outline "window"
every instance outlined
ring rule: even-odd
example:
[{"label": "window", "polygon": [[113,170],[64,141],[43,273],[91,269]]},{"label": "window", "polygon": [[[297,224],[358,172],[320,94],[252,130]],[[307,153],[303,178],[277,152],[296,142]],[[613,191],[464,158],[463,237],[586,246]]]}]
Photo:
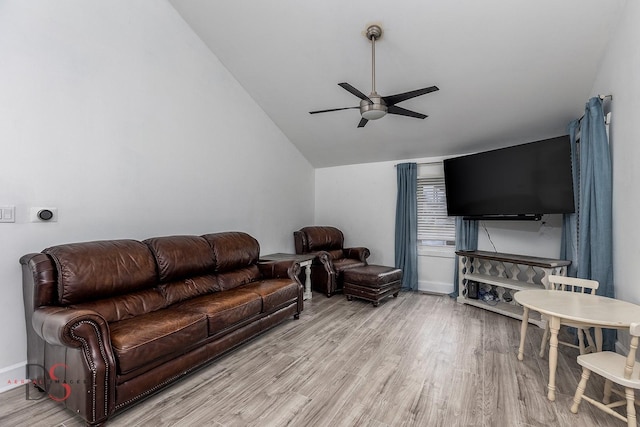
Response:
[{"label": "window", "polygon": [[[446,196],[444,176],[440,174],[434,177],[433,173],[426,176],[418,176],[417,195],[418,221],[418,245],[427,246],[455,246],[455,217],[447,217]],[[438,168],[441,172],[442,167]]]}]

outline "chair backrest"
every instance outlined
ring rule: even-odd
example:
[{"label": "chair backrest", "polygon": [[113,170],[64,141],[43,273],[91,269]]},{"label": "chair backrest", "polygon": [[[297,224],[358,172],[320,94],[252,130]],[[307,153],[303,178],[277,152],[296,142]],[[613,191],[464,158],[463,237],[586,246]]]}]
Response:
[{"label": "chair backrest", "polygon": [[550,290],[568,291],[595,294],[595,292],[599,286],[599,282],[598,281],[586,279],[569,277],[556,275],[550,275],[549,278]]},{"label": "chair backrest", "polygon": [[304,254],[319,251],[325,251],[342,250],[344,243],[344,236],[340,229],[330,226],[311,226],[305,227],[294,233],[294,239],[296,254]]}]

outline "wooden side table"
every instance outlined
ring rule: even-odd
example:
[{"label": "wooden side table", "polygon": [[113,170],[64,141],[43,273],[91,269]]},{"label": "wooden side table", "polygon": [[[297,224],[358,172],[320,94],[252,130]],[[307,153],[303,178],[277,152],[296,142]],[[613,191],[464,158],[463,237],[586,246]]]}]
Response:
[{"label": "wooden side table", "polygon": [[[523,309],[512,302],[513,295],[520,291],[532,289],[549,289],[549,283],[548,276],[553,275],[566,276],[567,266],[572,263],[567,260],[551,259],[521,255],[500,253],[484,251],[455,251],[459,258],[458,272],[459,270],[459,291],[458,302],[471,305],[518,319],[522,319]],[[487,291],[492,289],[496,291],[497,297],[491,305],[469,292],[470,283],[476,283],[478,288]],[[545,322],[538,314],[529,317],[528,321],[540,327],[545,327]],[[510,298],[503,298],[506,293]]]},{"label": "wooden side table", "polygon": [[301,267],[305,267],[305,282],[303,300],[308,300],[312,299],[311,282],[311,264],[316,255],[304,254],[300,255],[283,253],[274,253],[272,254],[264,255],[260,257],[259,261],[263,262],[276,261],[287,261],[298,262]]}]

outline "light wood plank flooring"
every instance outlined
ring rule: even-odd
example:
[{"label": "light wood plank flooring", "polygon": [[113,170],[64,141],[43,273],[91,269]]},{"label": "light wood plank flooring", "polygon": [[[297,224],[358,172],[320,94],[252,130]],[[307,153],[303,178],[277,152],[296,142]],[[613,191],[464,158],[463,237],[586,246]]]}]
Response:
[{"label": "light wood plank flooring", "polygon": [[[316,292],[298,321],[289,320],[203,369],[111,419],[108,426],[376,426],[624,426],[621,422],[584,403],[576,416],[568,409],[580,374],[575,350],[561,346],[558,365],[557,400],[551,403],[545,398],[549,362],[536,356],[543,330],[529,326],[524,362],[517,361],[520,322],[482,309],[458,304],[448,297],[403,292],[397,299],[387,299],[377,308],[361,300],[348,301],[340,294],[329,299]],[[82,421],[50,400],[26,401],[23,387],[0,394],[0,426],[82,426]],[[602,380],[592,377],[590,392],[599,395]]]}]

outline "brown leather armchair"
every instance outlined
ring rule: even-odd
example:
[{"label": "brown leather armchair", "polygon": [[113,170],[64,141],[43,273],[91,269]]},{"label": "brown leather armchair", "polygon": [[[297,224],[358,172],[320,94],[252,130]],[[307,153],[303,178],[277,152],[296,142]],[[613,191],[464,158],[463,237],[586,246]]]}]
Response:
[{"label": "brown leather armchair", "polygon": [[370,252],[367,248],[363,247],[344,248],[344,235],[338,228],[327,226],[309,226],[294,232],[294,238],[296,254],[316,254],[311,270],[311,280],[313,290],[324,293],[329,297],[343,288],[343,272],[347,269],[366,265]]}]

